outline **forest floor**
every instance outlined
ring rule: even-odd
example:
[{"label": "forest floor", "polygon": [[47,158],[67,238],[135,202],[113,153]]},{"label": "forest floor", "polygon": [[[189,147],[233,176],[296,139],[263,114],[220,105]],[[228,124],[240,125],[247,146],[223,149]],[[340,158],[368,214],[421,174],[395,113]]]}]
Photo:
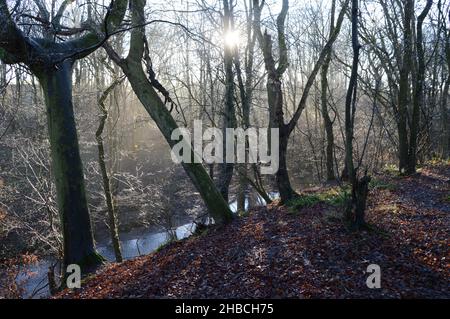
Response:
[{"label": "forest floor", "polygon": [[[356,233],[348,231],[341,219],[343,202],[340,190],[332,187],[320,187],[302,192],[301,197],[289,205],[281,206],[275,202],[270,205],[253,209],[246,215],[223,227],[211,227],[201,234],[179,241],[170,243],[153,253],[117,264],[109,264],[83,282],[82,289],[61,292],[58,297],[67,298],[344,298],[450,298],[449,236],[450,232],[450,165],[426,165],[414,176],[404,178],[389,173],[372,177],[366,218],[372,229]],[[381,269],[381,289],[369,289],[365,282],[369,275],[366,271],[369,264],[378,264]]]}]

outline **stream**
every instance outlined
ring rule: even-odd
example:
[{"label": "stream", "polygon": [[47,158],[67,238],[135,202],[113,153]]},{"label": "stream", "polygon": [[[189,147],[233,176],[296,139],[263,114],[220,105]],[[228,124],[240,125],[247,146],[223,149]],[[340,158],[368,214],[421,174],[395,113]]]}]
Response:
[{"label": "stream", "polygon": [[[124,259],[130,259],[139,256],[148,254],[156,250],[170,240],[170,233],[165,231],[159,232],[153,230],[143,230],[139,232],[120,233],[121,241],[122,255]],[[17,276],[16,281],[24,291],[22,298],[47,298],[50,294],[48,287],[47,273],[50,266],[55,263],[55,258],[44,258],[35,264],[25,267]],[[115,262],[114,251],[110,239],[106,239],[97,241],[96,246],[97,251],[110,262]],[[182,239],[190,236],[195,232],[196,224],[191,222],[177,227],[174,230],[177,239]],[[245,210],[248,210],[249,206],[266,205],[266,201],[258,195],[253,198],[246,196],[245,201]],[[237,208],[237,201],[235,200],[228,204],[232,212],[236,214]],[[269,192],[269,197],[273,199],[280,195],[276,192]]]}]

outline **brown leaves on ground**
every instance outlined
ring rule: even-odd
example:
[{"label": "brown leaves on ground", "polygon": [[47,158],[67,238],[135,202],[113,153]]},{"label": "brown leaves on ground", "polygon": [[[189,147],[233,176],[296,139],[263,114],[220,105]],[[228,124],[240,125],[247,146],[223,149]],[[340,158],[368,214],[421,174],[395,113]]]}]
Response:
[{"label": "brown leaves on ground", "polygon": [[[118,264],[112,264],[84,282],[82,290],[62,292],[59,297],[68,298],[273,298],[282,297],[305,298],[449,298],[449,244],[448,240],[450,204],[447,200],[450,193],[450,170],[448,166],[425,168],[414,176],[405,178],[378,176],[385,187],[374,187],[370,194],[367,219],[374,230],[351,234],[339,219],[329,217],[332,206],[321,203],[302,209],[296,214],[289,213],[287,207],[275,204],[251,211],[248,217],[240,218],[221,228],[210,228],[206,234],[170,244],[157,252]],[[366,269],[369,264],[378,264],[381,268],[381,289],[369,289],[366,285],[367,276]]]}]

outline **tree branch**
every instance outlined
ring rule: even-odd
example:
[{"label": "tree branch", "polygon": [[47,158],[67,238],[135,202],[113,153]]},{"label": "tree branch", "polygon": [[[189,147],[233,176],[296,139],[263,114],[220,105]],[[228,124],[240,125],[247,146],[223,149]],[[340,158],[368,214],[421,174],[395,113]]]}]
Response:
[{"label": "tree branch", "polygon": [[291,133],[295,127],[299,119],[302,112],[306,106],[307,99],[311,88],[315,80],[315,78],[322,65],[324,61],[325,57],[337,38],[340,31],[345,14],[348,6],[349,0],[345,0],[342,8],[339,14],[336,26],[329,39],[323,48],[320,54],[318,59],[315,64],[313,70],[309,76],[302,95],[301,99],[295,112],[292,118],[287,125],[288,133]]},{"label": "tree branch", "polygon": [[24,36],[22,32],[17,27],[13,20],[12,20],[10,11],[7,5],[7,0],[0,0],[0,22],[2,27],[0,31],[0,59],[7,64],[13,64],[22,62],[27,63],[31,54],[33,53],[33,47],[28,38]]}]

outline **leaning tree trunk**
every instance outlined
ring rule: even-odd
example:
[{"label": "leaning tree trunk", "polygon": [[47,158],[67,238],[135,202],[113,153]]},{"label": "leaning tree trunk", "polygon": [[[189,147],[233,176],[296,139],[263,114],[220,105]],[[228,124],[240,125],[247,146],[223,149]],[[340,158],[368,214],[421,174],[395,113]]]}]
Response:
[{"label": "leaning tree trunk", "polygon": [[[133,90],[144,107],[155,122],[171,148],[179,142],[171,139],[171,134],[178,126],[172,116],[151,85],[142,68],[141,61],[127,61],[127,63],[119,63],[123,71],[132,86]],[[226,202],[201,163],[184,163],[183,161],[182,165],[187,174],[202,197],[209,211],[216,223],[224,223],[232,220],[232,214]],[[192,156],[193,151],[191,147]]]},{"label": "leaning tree trunk", "polygon": [[[144,107],[156,124],[171,148],[177,144],[179,140],[172,140],[172,135],[173,131],[179,128],[171,113],[161,99],[144,71],[142,61],[144,57],[145,44],[146,40],[145,35],[145,18],[144,14],[145,0],[135,0],[130,3],[132,14],[132,24],[142,27],[135,27],[131,33],[130,48],[127,58],[123,59],[109,46],[105,43],[105,49],[112,60],[119,65],[130,83],[133,90]],[[184,169],[196,188],[199,192],[215,222],[219,224],[231,221],[233,216],[226,202],[216,187],[202,164],[193,162],[189,163],[181,163]],[[192,145],[189,145],[191,158],[197,157],[194,153]],[[153,72],[151,65],[147,65],[148,71]],[[148,49],[148,47],[145,56],[149,63]]]},{"label": "leaning tree trunk", "polygon": [[89,268],[103,262],[102,257],[96,253],[94,245],[86,196],[82,162],[80,156],[77,133],[72,101],[72,62],[66,61],[57,68],[49,68],[35,73],[38,77],[44,92],[47,113],[48,129],[51,151],[53,172],[56,186],[58,207],[61,220],[64,242],[64,265],[77,264],[84,268]]}]

